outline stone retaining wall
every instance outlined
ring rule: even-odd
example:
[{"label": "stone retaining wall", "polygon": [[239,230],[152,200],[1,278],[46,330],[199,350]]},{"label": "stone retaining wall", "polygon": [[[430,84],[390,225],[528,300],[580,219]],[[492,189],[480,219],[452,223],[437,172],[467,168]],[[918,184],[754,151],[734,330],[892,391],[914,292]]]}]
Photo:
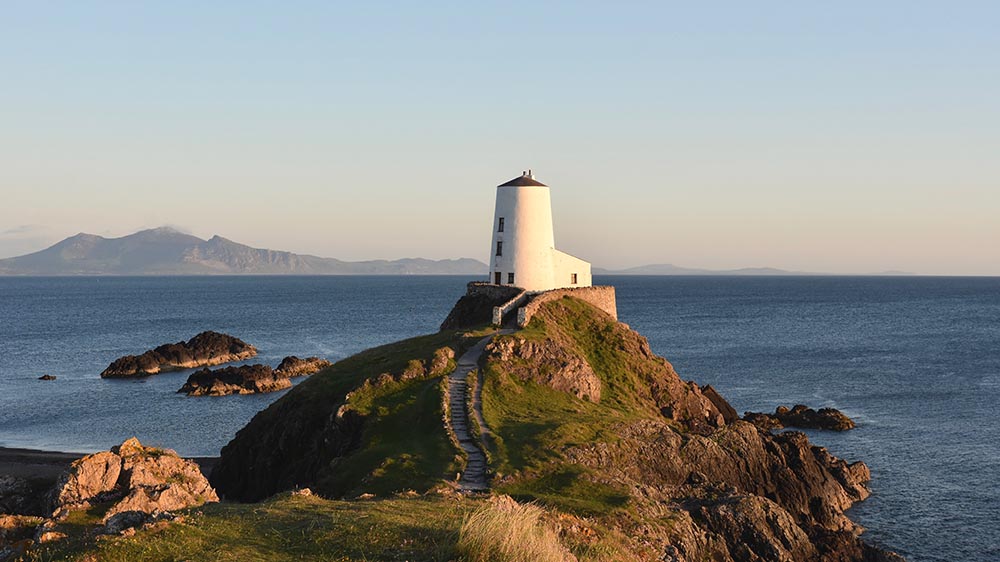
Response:
[{"label": "stone retaining wall", "polygon": [[610,315],[617,321],[616,295],[614,286],[592,286],[575,288],[557,289],[529,295],[527,304],[518,310],[518,325],[523,328],[528,324],[533,316],[544,303],[559,299],[565,296],[573,297],[587,302]]},{"label": "stone retaining wall", "polygon": [[529,297],[529,293],[522,290],[518,294],[502,305],[493,308],[492,319],[492,323],[496,326],[502,325],[505,317],[510,313],[525,303]]},{"label": "stone retaining wall", "polygon": [[508,285],[497,285],[485,282],[474,281],[467,284],[467,296],[481,296],[497,302],[506,302],[514,298],[525,291],[521,288]]}]

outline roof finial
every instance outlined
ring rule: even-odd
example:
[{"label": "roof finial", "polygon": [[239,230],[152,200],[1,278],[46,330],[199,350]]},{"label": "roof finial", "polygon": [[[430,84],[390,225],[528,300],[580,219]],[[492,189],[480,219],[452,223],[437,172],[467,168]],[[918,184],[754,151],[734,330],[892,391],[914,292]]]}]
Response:
[{"label": "roof finial", "polygon": [[533,179],[533,174],[531,169],[529,169],[527,173],[527,177],[528,177]]}]

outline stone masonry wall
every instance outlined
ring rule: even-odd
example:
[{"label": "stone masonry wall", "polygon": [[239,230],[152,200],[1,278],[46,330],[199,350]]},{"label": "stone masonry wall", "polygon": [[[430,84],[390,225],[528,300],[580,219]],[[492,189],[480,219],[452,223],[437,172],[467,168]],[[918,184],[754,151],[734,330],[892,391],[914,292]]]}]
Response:
[{"label": "stone masonry wall", "polygon": [[527,292],[522,290],[522,291],[505,303],[499,306],[493,307],[492,323],[497,326],[503,325],[505,317],[526,302],[530,296]]},{"label": "stone masonry wall", "polygon": [[605,312],[617,320],[617,309],[615,288],[611,286],[592,286],[588,287],[557,289],[531,295],[527,304],[518,310],[518,325],[522,327],[526,326],[533,316],[544,303],[568,296],[583,300]]},{"label": "stone masonry wall", "polygon": [[515,286],[503,285],[497,285],[485,282],[474,281],[467,284],[467,295],[472,296],[482,296],[499,303],[505,303],[516,296],[524,290]]}]

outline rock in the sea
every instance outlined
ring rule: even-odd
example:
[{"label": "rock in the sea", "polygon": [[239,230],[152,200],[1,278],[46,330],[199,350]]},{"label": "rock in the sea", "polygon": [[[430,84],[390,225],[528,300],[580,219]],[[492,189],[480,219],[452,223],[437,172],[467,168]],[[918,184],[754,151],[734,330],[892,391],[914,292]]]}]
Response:
[{"label": "rock in the sea", "polygon": [[88,455],[74,462],[66,473],[61,477],[53,494],[52,506],[54,515],[57,519],[72,510],[85,509],[96,503],[110,503],[102,522],[115,528],[117,533],[124,528],[145,522],[152,514],[195,506],[218,500],[218,496],[194,462],[181,458],[172,450],[143,446],[135,437],[110,450]]},{"label": "rock in the sea", "polygon": [[251,394],[271,392],[285,389],[292,386],[288,377],[273,370],[268,366],[260,364],[234,366],[213,370],[206,368],[198,371],[189,376],[186,383],[177,391],[192,396],[221,396],[233,394]]},{"label": "rock in the sea", "polygon": [[777,407],[774,414],[751,412],[746,412],[743,419],[765,430],[792,427],[841,431],[851,430],[855,427],[854,421],[838,410],[833,408],[822,408],[817,411],[804,405],[796,405],[790,411],[787,407],[781,406]]},{"label": "rock in the sea", "polygon": [[38,376],[38,380],[46,381],[50,381],[55,380],[58,378],[54,375],[48,374],[46,374],[39,377]]},{"label": "rock in the sea", "polygon": [[233,336],[210,331],[205,331],[185,342],[161,345],[138,356],[124,356],[114,361],[101,374],[101,378],[113,378],[150,375],[165,371],[212,366],[230,362],[244,360],[258,354],[255,347]]},{"label": "rock in the sea", "polygon": [[324,368],[331,366],[332,362],[316,357],[311,357],[303,359],[295,356],[288,356],[283,359],[275,369],[275,373],[287,377],[293,377],[309,375],[313,374]]}]

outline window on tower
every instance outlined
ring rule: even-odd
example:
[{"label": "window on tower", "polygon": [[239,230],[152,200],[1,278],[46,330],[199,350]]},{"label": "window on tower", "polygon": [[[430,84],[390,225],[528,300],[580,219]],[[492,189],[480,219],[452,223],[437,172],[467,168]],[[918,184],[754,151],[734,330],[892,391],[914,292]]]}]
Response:
[{"label": "window on tower", "polygon": [[495,272],[494,275],[494,284],[499,285],[501,284],[502,278],[502,273],[500,272]]},{"label": "window on tower", "polygon": [[512,272],[508,273],[508,284],[514,284],[514,274],[515,273]]},{"label": "window on tower", "polygon": [[502,241],[497,241],[496,252],[496,256],[502,256],[502,248],[503,244]]},{"label": "window on tower", "polygon": [[498,232],[504,232],[504,224],[505,222],[504,217],[500,217],[498,223]]}]

